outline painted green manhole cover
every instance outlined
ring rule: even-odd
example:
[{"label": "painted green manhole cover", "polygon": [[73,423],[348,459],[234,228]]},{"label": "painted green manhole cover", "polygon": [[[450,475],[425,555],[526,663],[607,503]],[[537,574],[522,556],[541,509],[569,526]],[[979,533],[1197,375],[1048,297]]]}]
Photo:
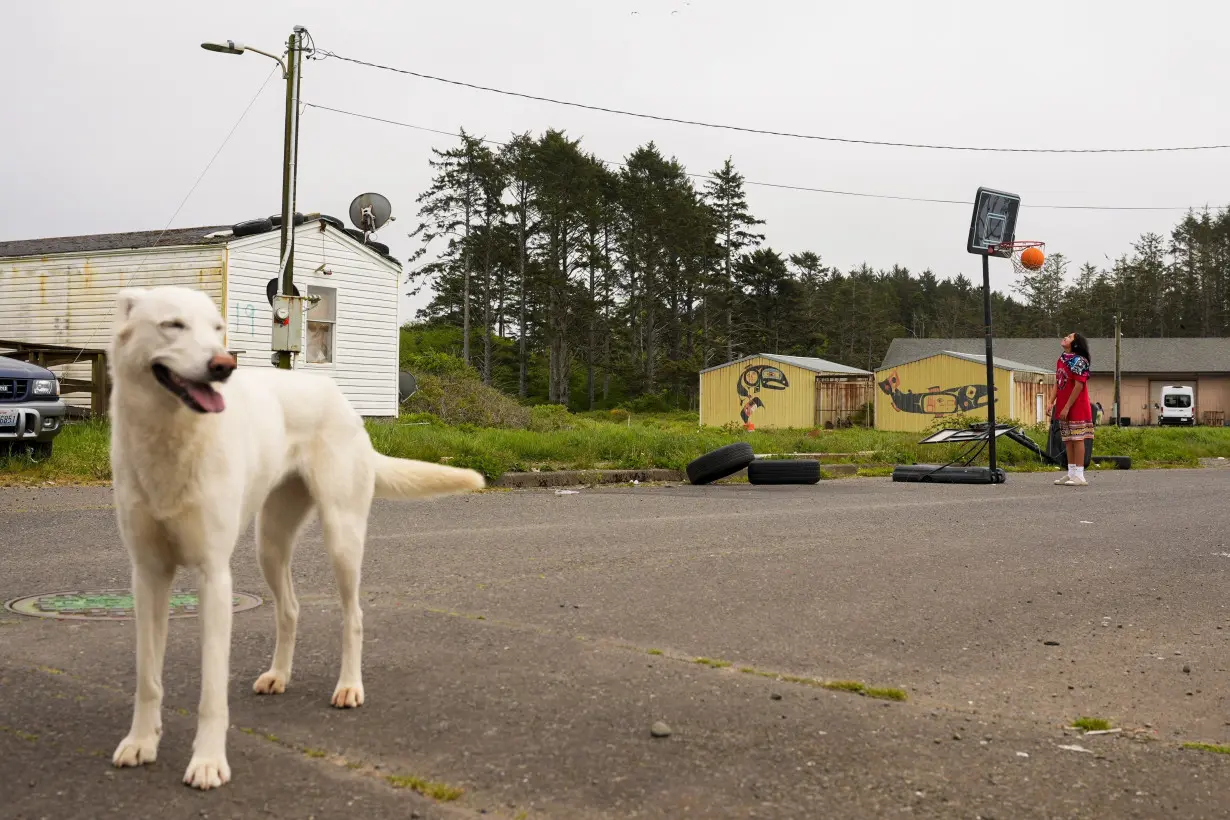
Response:
[{"label": "painted green manhole cover", "polygon": [[[20,598],[6,602],[5,607],[15,613],[35,617],[81,620],[123,620],[134,618],[132,591],[121,590],[100,590],[47,593]],[[170,618],[197,617],[200,601],[195,590],[173,590],[170,599]],[[233,612],[240,612],[255,608],[262,603],[261,598],[245,593],[234,593],[233,598]]]}]

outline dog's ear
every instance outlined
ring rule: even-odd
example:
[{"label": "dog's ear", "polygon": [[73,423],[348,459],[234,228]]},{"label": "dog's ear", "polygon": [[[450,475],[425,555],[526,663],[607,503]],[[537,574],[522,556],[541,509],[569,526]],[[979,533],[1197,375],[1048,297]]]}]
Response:
[{"label": "dog's ear", "polygon": [[146,294],[147,290],[143,288],[123,288],[117,294],[117,315],[120,320],[126,320],[130,315],[132,311],[135,307]]}]

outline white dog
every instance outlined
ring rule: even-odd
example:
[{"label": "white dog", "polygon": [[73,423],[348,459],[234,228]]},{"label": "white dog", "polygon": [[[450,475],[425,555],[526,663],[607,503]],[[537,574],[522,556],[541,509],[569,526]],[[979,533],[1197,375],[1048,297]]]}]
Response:
[{"label": "white dog", "polygon": [[126,289],[119,293],[110,361],[113,379],[111,455],[119,530],[131,558],[137,633],[135,710],[131,730],[113,754],[115,766],[135,766],[155,760],[161,733],[162,676],[171,586],[177,566],[193,566],[199,574],[202,670],[197,733],[184,782],[202,790],[221,786],[231,778],[225,750],[232,606],[231,556],[237,539],[258,513],[257,537],[260,565],[272,592],[276,616],[276,646],[271,667],[255,681],[257,694],[283,693],[291,674],[298,609],[289,566],[296,535],[311,511],[317,510],[340,592],[343,620],[342,661],[331,704],[344,709],[364,703],[361,669],[362,618],[359,603],[359,580],[367,520],[372,497],[421,498],[479,489],[484,479],[474,471],[387,457],[374,452],[360,418],[331,379],[323,376],[276,370],[239,370],[223,345],[224,321],[210,297],[184,288]]}]

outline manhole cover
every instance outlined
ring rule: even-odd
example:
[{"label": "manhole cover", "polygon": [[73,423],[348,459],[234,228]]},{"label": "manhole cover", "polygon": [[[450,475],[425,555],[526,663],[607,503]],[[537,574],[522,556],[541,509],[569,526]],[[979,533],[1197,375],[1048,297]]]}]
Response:
[{"label": "manhole cover", "polygon": [[[5,607],[11,611],[25,616],[59,619],[125,620],[134,618],[132,591],[119,589],[47,593],[15,599],[6,603]],[[196,617],[199,609],[199,600],[196,590],[173,590],[170,599],[170,618]],[[233,598],[233,612],[240,612],[255,608],[262,603],[261,598],[245,593],[234,593]]]}]

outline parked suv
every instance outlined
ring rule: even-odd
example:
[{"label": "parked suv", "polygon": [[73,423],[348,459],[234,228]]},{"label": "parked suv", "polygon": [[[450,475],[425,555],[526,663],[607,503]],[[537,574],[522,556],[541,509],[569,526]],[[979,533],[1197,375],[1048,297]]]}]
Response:
[{"label": "parked suv", "polygon": [[51,456],[54,438],[60,433],[66,411],[66,405],[60,397],[59,383],[54,374],[48,369],[0,355],[0,448],[13,451],[28,450],[35,457],[41,459]]}]

